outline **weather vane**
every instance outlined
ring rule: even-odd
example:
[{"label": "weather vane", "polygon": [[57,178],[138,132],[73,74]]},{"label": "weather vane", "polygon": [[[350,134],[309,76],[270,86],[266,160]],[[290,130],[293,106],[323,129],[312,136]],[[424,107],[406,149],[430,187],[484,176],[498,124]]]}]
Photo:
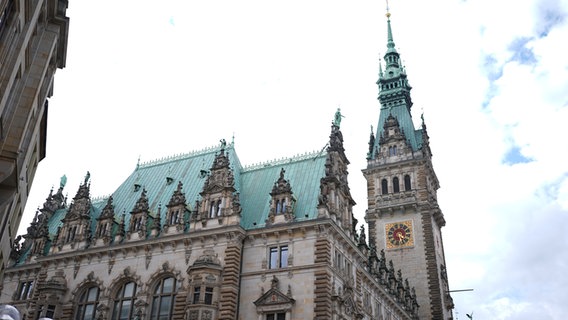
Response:
[{"label": "weather vane", "polygon": [[386,17],[389,18],[390,18],[390,14],[391,16],[390,12],[388,0],[386,0],[386,12],[387,10]]}]

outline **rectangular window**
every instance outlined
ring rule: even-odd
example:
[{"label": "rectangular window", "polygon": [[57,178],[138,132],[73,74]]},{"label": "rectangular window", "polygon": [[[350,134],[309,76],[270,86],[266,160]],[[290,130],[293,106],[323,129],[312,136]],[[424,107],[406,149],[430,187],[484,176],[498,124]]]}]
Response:
[{"label": "rectangular window", "polygon": [[55,305],[49,305],[47,306],[46,315],[45,313],[46,318],[49,318],[53,319],[54,318],[55,310]]},{"label": "rectangular window", "polygon": [[33,281],[24,281],[19,283],[18,289],[16,297],[16,300],[25,300],[30,298],[33,290]]},{"label": "rectangular window", "polygon": [[283,312],[278,312],[280,313],[275,313],[267,314],[266,316],[266,320],[285,320],[286,316],[287,315]]},{"label": "rectangular window", "polygon": [[213,300],[213,288],[211,287],[206,287],[205,290],[205,296],[204,303],[208,305],[211,305]]},{"label": "rectangular window", "polygon": [[197,304],[199,303],[200,295],[200,287],[194,287],[193,302],[193,304]]},{"label": "rectangular window", "polygon": [[283,246],[281,247],[280,248],[280,257],[279,266],[280,268],[284,268],[288,266],[288,248],[287,246]]},{"label": "rectangular window", "polygon": [[284,268],[288,266],[288,246],[282,246],[278,247],[271,247],[269,250],[269,269],[271,269]]}]

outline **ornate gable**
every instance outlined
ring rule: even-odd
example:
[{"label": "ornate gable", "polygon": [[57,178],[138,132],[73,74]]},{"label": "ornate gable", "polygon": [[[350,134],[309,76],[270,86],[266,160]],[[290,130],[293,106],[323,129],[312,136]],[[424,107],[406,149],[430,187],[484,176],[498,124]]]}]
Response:
[{"label": "ornate gable", "polygon": [[293,221],[295,217],[294,213],[295,201],[290,183],[284,177],[285,171],[283,167],[280,172],[279,179],[276,181],[270,194],[271,197],[270,210],[266,224],[269,225],[276,223],[289,222]]},{"label": "ornate gable", "polygon": [[221,140],[220,152],[216,155],[211,168],[204,185],[203,190],[200,194],[202,200],[196,202],[196,212],[193,213],[192,220],[192,227],[198,229],[221,226],[222,225],[234,225],[240,223],[240,215],[241,211],[239,195],[236,191],[233,171],[230,167],[228,155],[225,151],[226,143],[224,139]]},{"label": "ornate gable", "polygon": [[287,294],[282,293],[279,289],[279,281],[274,275],[271,281],[271,288],[266,292],[262,294],[260,298],[254,301],[258,313],[265,313],[279,311],[286,312],[291,310],[293,305],[294,305],[295,301],[291,296],[291,289],[289,285],[288,290]]},{"label": "ornate gable", "polygon": [[146,237],[148,217],[149,215],[149,204],[145,189],[143,189],[139,199],[137,201],[130,213],[130,221],[128,230],[127,235],[131,240],[134,235],[134,240],[140,239],[144,239]]},{"label": "ornate gable", "polygon": [[97,224],[95,233],[93,239],[94,245],[102,243],[106,245],[110,244],[112,237],[113,228],[116,223],[114,219],[115,214],[113,202],[113,197],[111,196],[107,199],[107,203],[103,209],[101,215],[97,219]]},{"label": "ornate gable", "polygon": [[332,296],[334,303],[334,308],[337,313],[344,316],[344,318],[349,319],[355,319],[359,320],[364,318],[364,314],[359,308],[354,298],[354,293],[352,288],[350,285],[346,285],[346,286],[342,293],[336,294]]},{"label": "ornate gable", "polygon": [[91,219],[90,178],[90,174],[88,171],[83,182],[79,187],[77,193],[73,199],[64,218],[62,219],[63,225],[58,229],[55,241],[54,251],[59,251],[67,249],[82,248],[87,247],[91,239]]},{"label": "ornate gable", "polygon": [[182,184],[181,180],[169,201],[170,202],[166,205],[167,209],[166,216],[164,227],[164,232],[166,233],[177,232],[181,232],[185,231],[186,215],[187,210],[186,207],[186,199],[185,195],[182,191]]}]

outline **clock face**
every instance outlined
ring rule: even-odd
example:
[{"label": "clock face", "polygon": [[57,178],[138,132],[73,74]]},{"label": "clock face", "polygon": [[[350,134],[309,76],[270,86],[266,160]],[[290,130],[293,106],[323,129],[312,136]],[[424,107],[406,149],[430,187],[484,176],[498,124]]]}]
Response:
[{"label": "clock face", "polygon": [[402,221],[404,222],[390,223],[385,225],[385,228],[387,249],[391,249],[405,247],[413,246],[412,227],[412,221]]}]

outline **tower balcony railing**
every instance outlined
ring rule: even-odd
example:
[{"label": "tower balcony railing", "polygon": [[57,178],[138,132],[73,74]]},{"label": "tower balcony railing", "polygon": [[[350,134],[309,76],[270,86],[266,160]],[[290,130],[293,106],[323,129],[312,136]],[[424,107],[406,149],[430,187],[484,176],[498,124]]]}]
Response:
[{"label": "tower balcony railing", "polygon": [[395,193],[381,194],[376,197],[376,205],[378,209],[394,206],[402,206],[411,204],[415,204],[417,201],[416,190],[410,190],[408,191],[403,191]]}]

